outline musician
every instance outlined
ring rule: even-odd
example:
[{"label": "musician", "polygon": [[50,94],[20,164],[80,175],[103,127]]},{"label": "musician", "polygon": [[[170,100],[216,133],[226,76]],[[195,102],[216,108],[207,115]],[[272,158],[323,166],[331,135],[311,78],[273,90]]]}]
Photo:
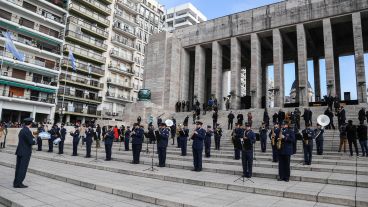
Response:
[{"label": "musician", "polygon": [[234,131],[232,132],[232,136],[234,147],[234,159],[236,160],[240,160],[240,152],[242,148],[241,149],[240,139],[243,137],[244,131],[241,127],[242,124],[238,123],[236,123]]},{"label": "musician", "polygon": [[80,133],[78,124],[77,126],[76,124],[74,132],[70,133],[70,134],[73,138],[73,152],[72,156],[78,156],[77,151],[78,146],[80,138]]},{"label": "musician", "polygon": [[237,123],[242,125],[243,123],[243,119],[244,121],[243,113],[242,115],[241,113],[237,115]]},{"label": "musician", "polygon": [[129,142],[131,133],[130,126],[127,126],[127,130],[125,131],[124,138],[125,136],[124,141],[124,143],[125,151],[129,151]]},{"label": "musician", "polygon": [[269,137],[271,141],[272,151],[272,162],[278,162],[278,156],[279,158],[278,153],[277,147],[276,145],[277,139],[279,136],[280,130],[279,126],[277,122],[275,122],[274,127],[269,134]]},{"label": "musician", "polygon": [[242,138],[242,161],[243,173],[243,177],[250,178],[252,177],[253,154],[253,144],[255,143],[256,139],[255,133],[251,130],[251,127],[249,123],[246,123],[245,126],[245,130],[244,134]]},{"label": "musician", "polygon": [[213,134],[213,130],[212,132],[211,127],[209,124],[207,127],[207,131],[206,131],[204,143],[205,143],[205,157],[208,157],[206,158],[210,157],[211,143],[211,138]]},{"label": "musician", "polygon": [[213,121],[213,125],[212,125],[214,129],[214,131],[217,125],[218,117],[218,112],[215,111],[212,116]]},{"label": "musician", "polygon": [[107,131],[104,137],[106,158],[105,161],[111,161],[112,149],[112,147],[114,139],[114,132],[112,126],[109,126]]},{"label": "musician", "polygon": [[18,140],[19,138],[18,145],[16,151],[17,159],[16,157],[15,177],[13,183],[13,187],[16,188],[26,188],[29,186],[24,185],[23,182],[25,178],[32,152],[32,145],[33,145],[37,144],[30,129],[32,126],[33,122],[33,118],[27,118],[25,119],[24,120],[24,125],[22,129],[20,131],[18,135]]},{"label": "musician", "polygon": [[196,128],[193,135],[192,135],[191,139],[193,139],[192,149],[193,155],[193,159],[194,169],[191,170],[193,171],[198,171],[196,172],[202,171],[202,160],[203,146],[203,142],[205,138],[206,132],[207,131],[202,128],[203,123],[201,121],[197,121],[196,124]]},{"label": "musician", "polygon": [[233,130],[233,121],[235,117],[233,113],[232,112],[231,110],[230,113],[228,115],[228,130],[231,130],[229,129]]},{"label": "musician", "polygon": [[221,129],[220,124],[217,123],[216,129],[214,133],[215,143],[215,150],[220,150],[220,142],[222,135],[222,127]]},{"label": "musician", "polygon": [[159,162],[158,167],[165,167],[166,159],[166,152],[168,144],[168,140],[170,135],[170,130],[167,126],[165,122],[164,122],[160,124],[160,127],[156,135],[157,137],[157,147]]},{"label": "musician", "polygon": [[189,116],[187,115],[184,120],[183,123],[184,126],[188,126],[189,118]]},{"label": "musician", "polygon": [[94,131],[91,125],[86,129],[85,133],[86,137],[85,139],[86,147],[86,156],[84,157],[89,158],[91,157],[91,150],[93,139]]},{"label": "musician", "polygon": [[64,124],[61,124],[60,134],[60,138],[61,140],[58,145],[59,152],[57,153],[59,154],[63,154],[64,144],[65,139],[67,131],[64,126]]},{"label": "musician", "polygon": [[324,139],[323,135],[324,133],[324,129],[321,128],[321,124],[320,126],[317,122],[317,129],[314,130],[316,145],[317,151],[317,155],[322,155],[323,153],[323,147]]},{"label": "musician", "polygon": [[315,137],[314,130],[310,128],[310,124],[306,122],[306,130],[305,128],[302,132],[303,136],[303,143],[304,161],[304,165],[311,165],[312,159],[313,144],[313,140]]},{"label": "musician", "polygon": [[139,164],[140,153],[142,148],[142,145],[144,137],[144,130],[141,128],[140,128],[138,123],[136,123],[133,125],[133,129],[131,133],[132,140],[132,144],[133,158],[132,164]]},{"label": "musician", "polygon": [[[42,151],[42,140],[40,136],[37,136],[37,144],[38,148],[37,151]],[[44,131],[44,126],[41,124],[40,123],[37,130],[38,134],[39,134],[46,131]]]},{"label": "musician", "polygon": [[[175,143],[176,129],[176,119],[173,117],[172,116],[173,125],[170,127],[171,131],[172,145],[176,144]],[[177,144],[177,148],[180,148],[178,142]]]},{"label": "musician", "polygon": [[261,150],[262,152],[266,152],[267,140],[267,133],[268,131],[266,127],[266,123],[264,122],[262,122],[262,125],[259,130],[260,140],[261,146]]},{"label": "musician", "polygon": [[49,132],[51,136],[49,140],[48,139],[49,150],[46,152],[53,152],[53,141],[59,137],[60,137],[58,125],[57,127],[57,124],[54,124],[52,128]]},{"label": "musician", "polygon": [[184,127],[180,127],[179,125],[179,138],[181,150],[181,156],[186,156],[187,154],[187,143],[189,134],[189,130],[187,126],[184,125]]},{"label": "musician", "polygon": [[279,181],[284,180],[282,181],[288,182],[290,177],[290,158],[293,153],[293,144],[295,141],[295,135],[293,130],[289,129],[288,124],[289,123],[284,122],[283,128],[281,132],[279,133],[282,133],[281,140],[281,147],[278,151],[279,167]]}]

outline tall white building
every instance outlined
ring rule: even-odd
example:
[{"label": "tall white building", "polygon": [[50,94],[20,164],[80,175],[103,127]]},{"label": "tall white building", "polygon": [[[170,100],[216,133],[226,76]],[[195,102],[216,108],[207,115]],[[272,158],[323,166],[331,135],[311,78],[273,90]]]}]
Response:
[{"label": "tall white building", "polygon": [[173,8],[168,9],[166,12],[166,29],[167,31],[171,31],[188,26],[194,25],[198,23],[203,22],[207,20],[207,17],[200,11],[194,6],[190,3],[184,3],[186,4],[179,5]]}]

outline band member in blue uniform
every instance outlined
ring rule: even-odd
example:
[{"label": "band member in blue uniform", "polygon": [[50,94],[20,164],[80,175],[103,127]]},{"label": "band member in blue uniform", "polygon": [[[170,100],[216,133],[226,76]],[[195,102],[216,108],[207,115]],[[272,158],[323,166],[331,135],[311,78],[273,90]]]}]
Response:
[{"label": "band member in blue uniform", "polygon": [[252,177],[253,154],[253,144],[255,143],[256,139],[255,133],[252,131],[250,126],[247,122],[245,125],[245,131],[241,141],[242,145],[242,161],[243,173],[243,177],[250,178]]},{"label": "band member in blue uniform", "polygon": [[73,138],[72,142],[73,144],[73,151],[72,156],[78,156],[77,151],[78,146],[80,138],[80,135],[79,128],[76,124],[74,132],[71,132],[70,134]]},{"label": "band member in blue uniform", "polygon": [[304,161],[304,165],[311,165],[312,160],[313,142],[314,136],[315,138],[314,130],[310,128],[310,127],[309,123],[306,123],[306,130],[305,128],[302,132],[303,136],[303,143]]},{"label": "band member in blue uniform", "polygon": [[213,133],[212,128],[211,130],[211,125],[210,127],[208,124],[207,129],[204,142],[205,144],[205,157],[208,157],[206,158],[210,157],[211,144],[211,140]]},{"label": "band member in blue uniform", "polygon": [[114,134],[112,126],[109,126],[108,130],[105,135],[104,137],[105,147],[106,158],[105,161],[109,161],[111,160],[112,148],[113,143],[114,139]]},{"label": "band member in blue uniform", "polygon": [[[38,148],[37,151],[42,151],[42,140],[40,136],[37,136],[37,144]],[[40,123],[37,130],[39,135],[41,132],[44,132],[44,126],[41,124]]]},{"label": "band member in blue uniform", "polygon": [[206,134],[206,130],[202,128],[203,123],[201,121],[197,121],[196,124],[196,128],[193,135],[191,137],[192,141],[193,139],[192,149],[193,155],[193,159],[194,169],[191,170],[193,171],[198,171],[196,172],[202,171],[202,158],[203,148],[203,144]]},{"label": "band member in blue uniform", "polygon": [[181,143],[180,142],[181,152],[181,156],[186,156],[187,154],[187,143],[189,135],[189,131],[188,127],[184,125],[184,127],[181,127],[179,124],[179,139]]},{"label": "band member in blue uniform", "polygon": [[220,150],[220,143],[222,135],[222,127],[221,129],[220,124],[217,123],[217,125],[216,129],[214,133],[215,145],[215,150]]},{"label": "band member in blue uniform", "polygon": [[13,183],[13,187],[16,188],[26,188],[29,186],[24,185],[23,182],[25,178],[27,171],[32,152],[32,145],[36,145],[36,141],[30,129],[33,123],[33,118],[27,118],[25,119],[24,120],[24,125],[22,129],[20,131],[18,135],[18,139],[19,139],[17,148],[15,153],[17,157],[16,159],[15,176]]},{"label": "band member in blue uniform", "polygon": [[278,151],[276,145],[277,139],[279,136],[280,130],[279,126],[277,122],[275,122],[274,127],[269,134],[269,135],[271,141],[272,151],[272,162],[278,162]]},{"label": "band member in blue uniform", "polygon": [[49,140],[48,141],[49,148],[48,152],[53,152],[53,141],[58,138],[60,137],[59,129],[57,125],[58,124],[54,124],[51,130],[49,131],[50,135],[51,135]]},{"label": "band member in blue uniform", "polygon": [[125,131],[124,140],[125,151],[129,151],[129,145],[131,133],[130,126],[127,126],[127,130]]},{"label": "band member in blue uniform", "polygon": [[243,137],[244,131],[241,127],[242,124],[240,123],[236,123],[235,128],[232,133],[232,140],[234,147],[234,159],[236,160],[240,160],[240,153],[242,148],[241,145],[241,138]]},{"label": "band member in blue uniform", "polygon": [[64,124],[61,124],[60,134],[60,138],[61,140],[58,145],[59,152],[57,153],[59,154],[63,154],[64,144],[65,139],[67,131],[64,127]]},{"label": "band member in blue uniform", "polygon": [[[279,132],[282,133],[281,138],[279,136],[277,141],[281,143],[280,148],[278,149],[279,165],[279,181],[283,180],[284,181],[288,182],[290,177],[290,158],[293,153],[293,144],[295,141],[295,135],[293,130],[289,129],[288,124],[287,122],[284,122],[282,131]],[[277,145],[279,145],[278,142]]]},{"label": "band member in blue uniform", "polygon": [[267,131],[266,125],[263,121],[262,124],[262,125],[259,130],[260,140],[261,146],[261,150],[262,152],[266,152],[267,140],[267,135],[268,129]]},{"label": "band member in blue uniform", "polygon": [[93,139],[94,131],[91,125],[86,129],[85,133],[86,135],[85,141],[86,145],[86,156],[84,157],[89,158],[91,157],[91,150]]},{"label": "band member in blue uniform", "polygon": [[165,123],[166,122],[164,122],[160,124],[159,131],[158,130],[156,134],[157,140],[157,147],[159,162],[158,167],[165,167],[166,159],[166,152],[168,144],[168,140],[170,135],[170,130]]},{"label": "band member in blue uniform", "polygon": [[323,133],[324,135],[324,129],[321,128],[321,125],[317,124],[317,129],[314,130],[316,145],[317,151],[317,155],[323,155],[323,148],[324,138]]},{"label": "band member in blue uniform", "polygon": [[140,153],[142,149],[142,145],[144,137],[144,130],[141,128],[140,127],[138,123],[136,123],[133,125],[133,129],[131,133],[132,140],[132,144],[133,158],[132,164],[139,164]]}]

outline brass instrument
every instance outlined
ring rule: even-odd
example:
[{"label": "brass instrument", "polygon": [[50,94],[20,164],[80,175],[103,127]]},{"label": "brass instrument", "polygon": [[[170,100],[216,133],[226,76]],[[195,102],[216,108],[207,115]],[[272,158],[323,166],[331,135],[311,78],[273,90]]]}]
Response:
[{"label": "brass instrument", "polygon": [[306,145],[310,144],[309,143],[308,135],[305,137],[308,139],[304,139],[304,144]]},{"label": "brass instrument", "polygon": [[40,135],[39,134],[38,130],[34,131],[32,133],[35,138],[36,138]]},{"label": "brass instrument", "polygon": [[282,141],[283,137],[282,133],[282,129],[280,129],[279,136],[277,140],[277,149],[280,150],[281,150],[282,146]]},{"label": "brass instrument", "polygon": [[272,128],[271,132],[272,130],[271,137],[271,145],[274,146],[275,146],[275,135],[274,128]]}]

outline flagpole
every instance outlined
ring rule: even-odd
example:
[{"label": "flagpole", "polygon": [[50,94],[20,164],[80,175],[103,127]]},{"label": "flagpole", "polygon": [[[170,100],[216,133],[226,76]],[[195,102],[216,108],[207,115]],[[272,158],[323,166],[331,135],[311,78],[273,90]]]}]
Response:
[{"label": "flagpole", "polygon": [[[63,121],[64,109],[64,104],[66,89],[66,83],[67,75],[69,68],[68,70],[69,64],[69,57],[67,60],[66,74],[65,72],[64,85],[63,94],[62,103],[61,118],[60,123],[64,122]],[[70,54],[70,51],[69,52]]]},{"label": "flagpole", "polygon": [[0,77],[2,74],[2,70],[4,58],[6,51],[6,39],[4,42],[4,48],[2,56],[2,59],[0,67]]}]

